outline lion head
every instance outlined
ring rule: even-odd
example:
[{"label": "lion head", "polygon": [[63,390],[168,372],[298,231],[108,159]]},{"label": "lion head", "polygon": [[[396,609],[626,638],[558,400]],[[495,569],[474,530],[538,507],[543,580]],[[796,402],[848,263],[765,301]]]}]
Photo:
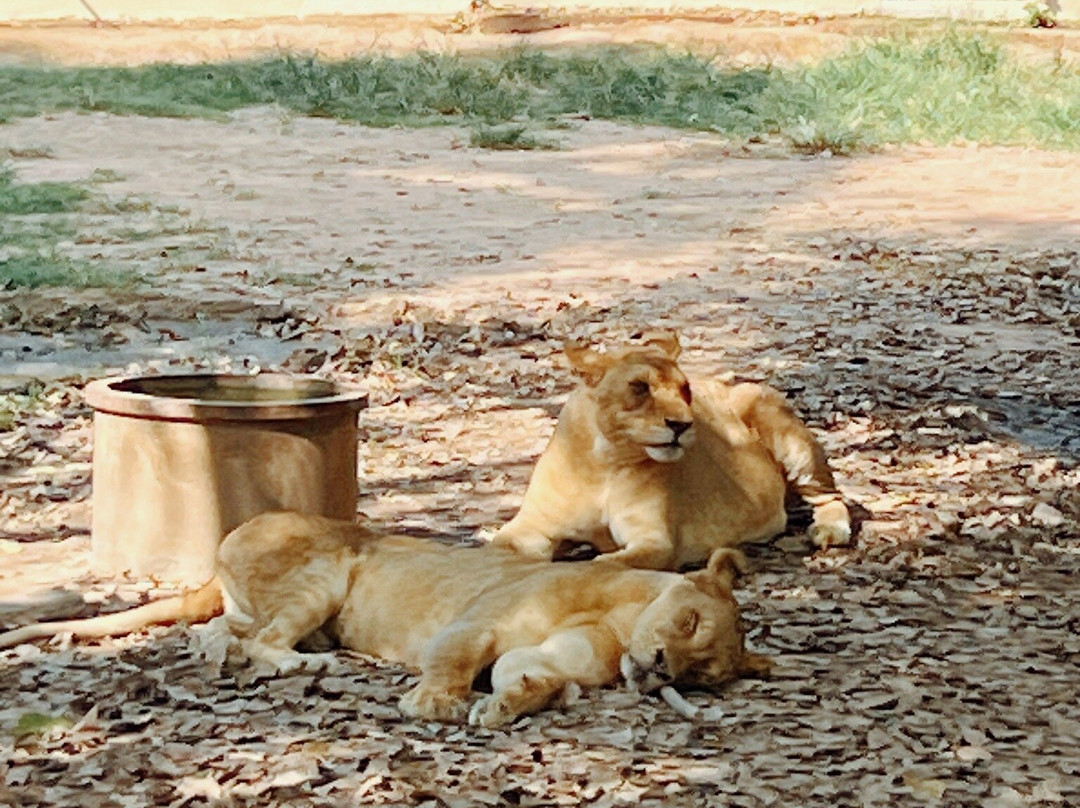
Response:
[{"label": "lion head", "polygon": [[640,452],[655,462],[668,463],[679,461],[694,439],[690,384],[676,363],[681,349],[676,335],[670,332],[657,332],[648,335],[640,342],[603,353],[581,342],[567,342],[565,351],[575,371],[583,380],[587,394],[595,405],[596,423],[604,439],[617,449]]},{"label": "lion head", "polygon": [[723,548],[714,551],[706,568],[686,575],[683,580],[668,588],[642,612],[635,625],[628,648],[621,660],[620,669],[628,684],[639,692],[652,692],[670,683],[711,689],[739,677],[766,674],[770,667],[769,658],[745,651],[745,636],[739,620],[737,604],[732,592],[734,578],[746,565],[745,557],[737,550]]}]

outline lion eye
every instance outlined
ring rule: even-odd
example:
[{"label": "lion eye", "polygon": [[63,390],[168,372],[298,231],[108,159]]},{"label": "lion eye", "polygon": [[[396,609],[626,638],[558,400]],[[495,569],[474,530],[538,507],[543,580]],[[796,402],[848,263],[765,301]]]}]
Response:
[{"label": "lion eye", "polygon": [[692,401],[692,395],[690,386],[688,382],[684,382],[680,389],[680,394],[684,401],[689,405]]},{"label": "lion eye", "polygon": [[651,389],[648,382],[638,380],[629,382],[629,388],[634,395],[641,397],[648,395]]},{"label": "lion eye", "polygon": [[697,611],[691,610],[684,616],[682,627],[683,632],[688,636],[693,635],[697,629],[700,619],[700,615]]}]

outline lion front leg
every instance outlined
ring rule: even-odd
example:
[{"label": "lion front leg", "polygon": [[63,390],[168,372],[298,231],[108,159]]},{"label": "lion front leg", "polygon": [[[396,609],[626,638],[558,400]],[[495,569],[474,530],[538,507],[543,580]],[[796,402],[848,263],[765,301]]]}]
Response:
[{"label": "lion front leg", "polygon": [[557,545],[545,532],[531,527],[520,513],[509,522],[497,531],[490,542],[494,546],[507,547],[525,557],[549,561],[553,558]]},{"label": "lion front leg", "polygon": [[782,394],[766,386],[746,383],[732,388],[729,400],[733,413],[751,428],[782,468],[788,487],[813,507],[813,522],[809,530],[810,539],[821,548],[848,544],[851,539],[851,523],[849,511],[837,487],[824,450],[807,426],[792,411]]},{"label": "lion front leg", "polygon": [[617,549],[597,558],[616,561],[627,566],[644,569],[668,570],[673,569],[676,562],[674,538],[666,522],[667,502],[655,496],[642,496],[634,489],[611,492],[608,507],[611,514],[608,527]]},{"label": "lion front leg", "polygon": [[637,569],[668,570],[673,568],[675,557],[674,548],[666,532],[659,534],[638,534],[625,546],[613,552],[597,556],[595,560],[611,560]]},{"label": "lion front leg", "polygon": [[433,638],[424,650],[419,683],[399,699],[399,709],[408,717],[450,721],[458,720],[464,717],[472,684],[476,677],[494,658],[495,634],[493,630],[466,623],[450,625]]},{"label": "lion front leg", "polygon": [[622,650],[614,633],[599,626],[586,626],[557,632],[539,645],[515,648],[502,655],[492,669],[492,694],[477,701],[468,715],[470,724],[491,728],[507,725],[523,715],[535,713],[552,703],[570,684],[593,686],[607,684],[618,677],[618,663]]}]

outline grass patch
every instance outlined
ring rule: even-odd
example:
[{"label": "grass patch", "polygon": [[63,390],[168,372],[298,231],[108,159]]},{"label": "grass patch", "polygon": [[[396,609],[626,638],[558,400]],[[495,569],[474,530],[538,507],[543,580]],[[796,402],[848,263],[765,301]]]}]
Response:
[{"label": "grass patch", "polygon": [[0,289],[31,288],[48,286],[63,287],[120,287],[130,285],[140,277],[135,271],[106,265],[99,261],[80,258],[63,252],[58,245],[73,240],[78,232],[73,222],[73,215],[87,205],[92,195],[83,185],[68,183],[18,183],[10,169],[0,167]]},{"label": "grass patch", "polygon": [[104,169],[98,168],[93,171],[89,179],[91,183],[109,183],[120,182],[125,179],[122,175],[110,169]]},{"label": "grass patch", "polygon": [[50,182],[27,184],[16,182],[12,171],[8,168],[0,168],[0,215],[21,215],[63,213],[74,211],[80,204],[89,198],[89,192],[83,187],[75,184]]},{"label": "grass patch", "polygon": [[1027,144],[1080,149],[1080,70],[1064,63],[1030,63],[1013,58],[993,35],[965,33],[954,29],[924,39],[903,37],[858,44],[842,56],[802,68],[723,69],[697,56],[660,49],[608,49],[560,56],[532,50],[510,50],[494,56],[419,54],[396,58],[375,56],[334,62],[297,56],[206,65],[153,65],[135,68],[0,68],[0,107],[7,117],[73,110],[164,116],[217,116],[253,105],[276,105],[295,114],[332,117],[375,126],[463,123],[473,129],[475,145],[487,148],[529,148],[529,125],[556,126],[575,116],[711,131],[738,138],[781,135],[803,151],[841,153],[885,143],[971,141],[1000,144]]},{"label": "grass patch", "polygon": [[559,150],[559,145],[555,141],[537,136],[529,131],[527,126],[514,124],[492,126],[480,125],[473,129],[470,138],[470,145],[474,147],[496,150]]},{"label": "grass patch", "polygon": [[74,721],[68,716],[55,716],[33,712],[22,714],[12,732],[16,739],[23,739],[29,736],[46,735],[69,728],[74,725]]},{"label": "grass patch", "polygon": [[201,65],[152,65],[136,68],[0,68],[0,106],[9,118],[70,110],[180,117],[213,117],[245,107],[273,104],[298,114],[344,119],[375,126],[420,125],[467,121],[493,125],[518,120],[545,121],[568,115],[660,123],[685,126],[725,119],[727,128],[752,115],[744,102],[765,86],[767,71],[719,71],[691,56],[674,56],[663,50],[635,51],[610,49],[584,55],[556,56],[528,50],[508,50],[495,58],[425,53],[398,58],[370,57],[333,62],[307,57],[285,56],[267,60]]},{"label": "grass patch", "polygon": [[0,151],[0,158],[5,159],[48,159],[54,157],[52,152],[49,148],[30,147],[28,148],[7,148]]},{"label": "grass patch", "polygon": [[44,404],[44,387],[38,380],[33,380],[20,390],[0,393],[0,432],[11,431],[28,415],[40,409]]},{"label": "grass patch", "polygon": [[317,273],[309,273],[282,271],[265,271],[252,274],[252,282],[258,286],[264,286],[281,284],[305,288],[313,288],[319,286],[322,280]]},{"label": "grass patch", "polygon": [[859,47],[822,64],[786,74],[764,92],[760,108],[795,145],[811,151],[829,149],[838,153],[884,144],[927,141],[937,144],[966,141],[988,144],[1030,144],[1056,148],[1080,149],[1080,69],[1062,64],[1025,64],[1011,57],[999,43],[989,38],[950,33],[928,41],[886,40]]},{"label": "grass patch", "polygon": [[0,289],[9,290],[20,288],[55,287],[90,288],[121,288],[131,286],[142,278],[134,269],[106,265],[99,262],[81,259],[66,255],[45,245],[35,244],[29,246],[24,243],[16,247],[16,253],[8,257],[0,256]]},{"label": "grass patch", "polygon": [[1027,23],[1029,27],[1038,28],[1053,28],[1057,26],[1057,13],[1047,2],[1031,2],[1023,8],[1027,14]]}]

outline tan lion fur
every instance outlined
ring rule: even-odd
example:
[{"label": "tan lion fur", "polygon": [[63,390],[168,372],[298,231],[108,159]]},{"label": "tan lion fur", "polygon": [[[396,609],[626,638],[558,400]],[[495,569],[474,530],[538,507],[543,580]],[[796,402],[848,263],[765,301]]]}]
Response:
[{"label": "tan lion fur", "polygon": [[800,496],[815,508],[810,536],[820,547],[849,543],[851,535],[849,512],[838,492],[823,449],[777,391],[760,384],[727,385],[715,380],[688,380],[676,362],[681,350],[676,335],[663,331],[636,343],[601,352],[581,343],[568,343],[565,350],[582,383],[569,397],[560,414],[554,434],[535,467],[518,514],[495,535],[493,543],[535,558],[551,559],[563,542],[586,542],[629,566],[671,570],[705,562],[715,549],[769,538],[783,531],[788,520],[784,501],[790,492]]},{"label": "tan lion fur", "polygon": [[[738,676],[766,672],[769,660],[746,651],[731,583],[744,562],[738,551],[719,550],[705,569],[690,575],[631,569],[619,564],[555,564],[531,560],[505,549],[455,547],[403,536],[380,536],[359,525],[291,512],[259,515],[230,533],[220,547],[216,578],[198,590],[122,613],[78,621],[39,624],[0,634],[0,648],[66,631],[84,637],[127,633],[152,623],[205,620],[224,611],[225,623],[252,657],[286,670],[326,661],[326,655],[299,654],[293,647],[314,632],[322,632],[348,648],[420,669],[420,682],[400,699],[401,710],[409,716],[445,720],[465,717],[484,726],[498,726],[549,705],[568,685],[597,686],[615,682],[621,674],[636,690],[649,691],[674,683],[713,687]],[[493,691],[468,706],[473,680],[490,665]]]}]

